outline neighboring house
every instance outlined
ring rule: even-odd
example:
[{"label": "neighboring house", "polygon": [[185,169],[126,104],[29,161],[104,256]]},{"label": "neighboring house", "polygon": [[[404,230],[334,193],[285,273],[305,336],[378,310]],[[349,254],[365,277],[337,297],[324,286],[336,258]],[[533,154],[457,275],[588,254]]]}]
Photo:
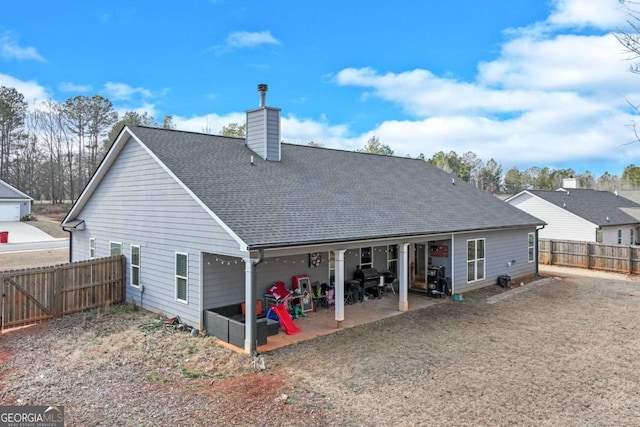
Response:
[{"label": "neighboring house", "polygon": [[544,221],[548,224],[539,231],[539,238],[544,239],[567,240],[594,242],[609,244],[637,244],[639,240],[638,233],[640,225],[640,204],[612,192],[573,188],[562,188],[554,191],[525,190],[509,198],[506,202]]},{"label": "neighboring house", "polygon": [[0,181],[0,221],[19,221],[24,216],[31,212],[31,206],[33,199],[21,191],[1,180]]},{"label": "neighboring house", "polygon": [[[496,283],[498,275],[508,274],[515,278],[536,274],[535,234],[543,222],[421,160],[281,143],[279,109],[265,106],[263,89],[260,107],[247,112],[247,135],[246,139],[134,126],[125,126],[63,223],[64,228],[71,231],[72,261],[123,253],[127,259],[127,299],[133,299],[144,308],[171,316],[179,315],[185,322],[202,327],[204,310],[246,301],[248,319],[255,315],[254,301],[278,280],[290,286],[294,275],[305,275],[321,283],[335,282],[336,299],[335,318],[340,328],[344,319],[344,281],[353,278],[357,267],[396,272],[399,279],[399,311],[407,311],[409,289],[425,289],[429,266],[442,265],[456,293]],[[246,323],[247,337],[255,337],[255,322]],[[245,340],[245,351],[255,351],[255,338]]]}]

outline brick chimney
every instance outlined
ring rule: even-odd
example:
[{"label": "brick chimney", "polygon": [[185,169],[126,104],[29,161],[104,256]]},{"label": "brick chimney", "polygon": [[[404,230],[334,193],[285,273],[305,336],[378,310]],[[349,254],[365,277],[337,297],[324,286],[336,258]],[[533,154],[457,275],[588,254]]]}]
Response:
[{"label": "brick chimney", "polygon": [[258,84],[258,91],[260,94],[260,103],[257,109],[248,110],[246,113],[246,146],[263,159],[273,161],[280,161],[281,157],[281,152],[280,143],[281,139],[280,124],[280,109],[266,106],[266,94],[268,90],[267,84]]}]

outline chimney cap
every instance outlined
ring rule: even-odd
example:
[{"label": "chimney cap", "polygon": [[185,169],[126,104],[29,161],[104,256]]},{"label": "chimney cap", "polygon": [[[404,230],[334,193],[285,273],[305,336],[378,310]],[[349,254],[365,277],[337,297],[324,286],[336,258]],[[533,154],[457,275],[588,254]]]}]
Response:
[{"label": "chimney cap", "polygon": [[266,94],[268,90],[268,85],[263,83],[257,85],[257,87],[260,94],[260,101],[259,105],[262,109],[262,107],[266,107]]}]

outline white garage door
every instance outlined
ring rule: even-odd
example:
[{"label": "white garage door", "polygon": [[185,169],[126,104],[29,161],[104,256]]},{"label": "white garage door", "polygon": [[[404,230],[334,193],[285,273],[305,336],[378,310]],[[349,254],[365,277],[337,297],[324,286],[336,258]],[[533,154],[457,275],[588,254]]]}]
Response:
[{"label": "white garage door", "polygon": [[19,221],[20,217],[20,203],[0,203],[0,221]]}]

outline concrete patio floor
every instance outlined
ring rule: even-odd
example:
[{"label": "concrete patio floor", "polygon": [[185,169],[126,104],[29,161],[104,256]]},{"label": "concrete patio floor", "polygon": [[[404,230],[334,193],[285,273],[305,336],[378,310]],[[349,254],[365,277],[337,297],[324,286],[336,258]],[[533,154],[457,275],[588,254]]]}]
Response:
[{"label": "concrete patio floor", "polygon": [[[308,312],[306,317],[300,317],[294,320],[295,325],[302,331],[296,334],[288,335],[281,327],[278,335],[268,337],[267,345],[258,346],[258,351],[262,353],[295,343],[311,339],[318,336],[327,335],[339,331],[335,317],[335,312],[333,308],[320,307],[315,311]],[[399,309],[399,298],[397,294],[389,293],[378,299],[370,299],[366,301],[345,306],[342,328],[348,328],[363,324],[374,322],[392,316],[403,314]],[[426,294],[410,292],[408,296],[409,312],[446,301],[446,299],[429,298]]]}]

